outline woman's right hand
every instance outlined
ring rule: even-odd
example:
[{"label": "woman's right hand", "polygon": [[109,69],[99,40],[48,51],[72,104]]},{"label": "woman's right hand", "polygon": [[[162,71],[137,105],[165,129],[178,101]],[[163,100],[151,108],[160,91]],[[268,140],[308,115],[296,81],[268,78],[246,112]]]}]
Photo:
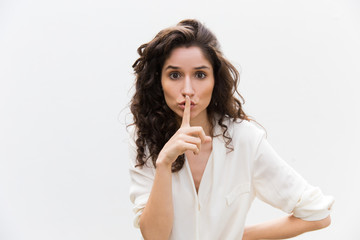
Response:
[{"label": "woman's right hand", "polygon": [[162,149],[159,154],[158,160],[156,164],[164,164],[170,166],[176,160],[178,156],[182,154],[188,150],[192,151],[194,154],[198,154],[201,148],[201,144],[206,142],[211,141],[211,137],[206,135],[202,127],[199,126],[195,127],[190,127],[190,105],[191,105],[189,96],[186,96],[185,102],[185,106],[181,125],[177,132],[172,136]]}]

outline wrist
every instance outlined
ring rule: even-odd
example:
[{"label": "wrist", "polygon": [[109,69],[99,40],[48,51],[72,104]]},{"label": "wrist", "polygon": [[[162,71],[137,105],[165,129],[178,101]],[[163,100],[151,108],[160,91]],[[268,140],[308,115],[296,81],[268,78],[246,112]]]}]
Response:
[{"label": "wrist", "polygon": [[156,162],[156,168],[159,169],[157,168],[162,169],[166,169],[171,171],[172,163],[173,162],[165,161],[167,160],[159,156]]}]

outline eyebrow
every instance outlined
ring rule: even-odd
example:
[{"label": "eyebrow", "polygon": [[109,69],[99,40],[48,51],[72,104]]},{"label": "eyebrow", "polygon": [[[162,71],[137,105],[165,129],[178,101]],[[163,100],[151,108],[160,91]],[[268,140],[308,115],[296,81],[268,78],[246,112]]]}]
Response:
[{"label": "eyebrow", "polygon": [[201,69],[211,69],[209,67],[204,65],[204,66],[197,67],[194,69],[198,69],[196,70]]},{"label": "eyebrow", "polygon": [[[165,70],[170,69],[180,69],[180,67],[170,65],[166,67]],[[198,70],[201,69],[211,69],[207,66],[203,65],[204,66],[195,67],[194,69]]]}]

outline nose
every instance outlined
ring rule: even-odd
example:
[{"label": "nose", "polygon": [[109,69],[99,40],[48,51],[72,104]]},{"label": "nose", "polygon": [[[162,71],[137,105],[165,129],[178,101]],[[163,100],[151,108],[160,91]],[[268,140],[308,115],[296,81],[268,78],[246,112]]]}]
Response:
[{"label": "nose", "polygon": [[184,79],[183,83],[183,87],[181,91],[181,92],[183,96],[188,95],[190,97],[194,95],[194,90],[192,81],[190,77],[188,76],[187,75]]}]

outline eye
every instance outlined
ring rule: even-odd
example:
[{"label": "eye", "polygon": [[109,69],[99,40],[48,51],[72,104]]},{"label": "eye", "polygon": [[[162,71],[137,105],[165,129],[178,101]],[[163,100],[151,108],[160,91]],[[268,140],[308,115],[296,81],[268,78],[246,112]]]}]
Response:
[{"label": "eye", "polygon": [[175,80],[180,78],[181,76],[182,75],[178,72],[171,72],[169,75],[170,79]]},{"label": "eye", "polygon": [[202,72],[196,72],[195,74],[196,78],[202,79],[206,78],[207,74],[206,76],[206,73]]}]

